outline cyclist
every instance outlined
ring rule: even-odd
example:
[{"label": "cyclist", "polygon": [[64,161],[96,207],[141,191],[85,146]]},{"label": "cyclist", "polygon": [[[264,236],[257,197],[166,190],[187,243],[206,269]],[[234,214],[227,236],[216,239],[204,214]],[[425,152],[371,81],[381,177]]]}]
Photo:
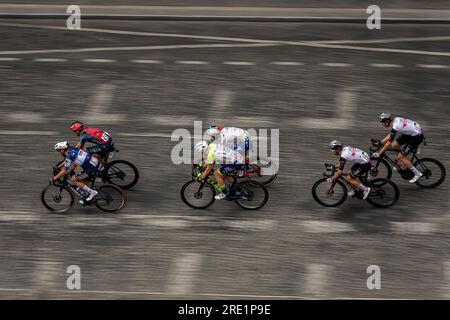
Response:
[{"label": "cyclist", "polygon": [[234,127],[227,127],[221,128],[221,125],[212,124],[210,128],[205,132],[214,142],[218,136],[217,143],[228,148],[235,150],[242,153],[251,149],[252,145],[251,138],[249,132],[243,129]]},{"label": "cyclist", "polygon": [[[414,177],[409,181],[413,183],[420,179],[423,175],[417,168],[413,166],[411,162],[407,157],[412,151],[417,149],[417,148],[424,140],[423,130],[418,123],[406,118],[398,117],[388,113],[383,113],[379,115],[379,120],[384,127],[391,129],[389,134],[384,139],[379,142],[382,147],[381,150],[371,155],[376,158],[382,156],[389,147],[397,151],[397,158],[403,165],[414,173]],[[400,136],[394,140],[397,133],[400,133]]]},{"label": "cyclist", "polygon": [[221,167],[216,169],[214,175],[221,192],[214,197],[218,200],[224,199],[227,195],[224,178],[228,181],[231,181],[231,176],[244,169],[245,164],[245,159],[236,151],[214,143],[209,143],[205,141],[201,141],[195,145],[195,150],[202,153],[207,156],[205,161],[206,167],[204,171],[197,176],[197,180],[200,182],[206,180],[213,168],[215,162],[222,163]]},{"label": "cyclist", "polygon": [[[87,127],[80,121],[75,121],[71,124],[70,129],[79,136],[80,136],[80,140],[76,147],[84,150],[95,157],[101,162],[106,153],[113,149],[113,141],[109,133],[101,130],[97,128]],[[90,142],[94,144],[94,145],[85,149],[84,146],[86,142]]]},{"label": "cyclist", "polygon": [[[82,172],[74,175],[71,178],[74,183],[81,189],[89,193],[89,195],[86,199],[86,202],[93,200],[98,193],[97,191],[92,189],[87,186],[85,180],[89,178],[93,178],[98,172],[99,163],[98,160],[86,152],[76,147],[70,147],[67,141],[63,141],[56,144],[54,148],[60,154],[66,158],[59,173],[51,179],[53,182],[58,180],[66,174],[70,170],[74,170],[76,166],[80,166],[82,168]],[[84,204],[83,200],[79,200],[81,204]]]},{"label": "cyclist", "polygon": [[[358,178],[361,177],[368,172],[371,168],[370,158],[368,154],[360,149],[348,146],[344,146],[340,141],[334,140],[329,144],[329,147],[335,155],[339,155],[340,157],[338,168],[334,176],[327,179],[329,183],[332,183],[338,179],[342,175],[344,167],[347,161],[354,163],[351,169],[351,173],[345,177],[346,181],[352,185],[356,190],[361,190],[363,193],[363,199],[367,199],[371,189],[359,181]],[[350,192],[350,195],[353,195],[353,192]]]}]

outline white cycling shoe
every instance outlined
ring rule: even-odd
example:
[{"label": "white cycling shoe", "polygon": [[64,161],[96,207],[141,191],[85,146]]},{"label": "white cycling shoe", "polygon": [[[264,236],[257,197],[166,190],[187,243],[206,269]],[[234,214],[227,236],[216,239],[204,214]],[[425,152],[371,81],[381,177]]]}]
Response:
[{"label": "white cycling shoe", "polygon": [[410,180],[409,181],[410,183],[414,183],[418,180],[423,176],[422,172],[420,175],[416,175]]},{"label": "white cycling shoe", "polygon": [[86,199],[87,203],[88,202],[94,199],[94,197],[99,193],[95,190],[94,189]]},{"label": "white cycling shoe", "polygon": [[366,191],[363,192],[363,198],[364,200],[367,199],[371,191],[371,188],[367,188]]},{"label": "white cycling shoe", "polygon": [[225,198],[226,196],[226,194],[222,192],[218,194],[215,196],[216,201],[217,200],[220,200]]}]

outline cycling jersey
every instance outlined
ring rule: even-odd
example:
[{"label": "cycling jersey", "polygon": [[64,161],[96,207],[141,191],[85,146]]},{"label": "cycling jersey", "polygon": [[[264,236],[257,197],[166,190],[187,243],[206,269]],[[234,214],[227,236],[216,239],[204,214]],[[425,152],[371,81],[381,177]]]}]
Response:
[{"label": "cycling jersey", "polygon": [[206,164],[214,164],[215,162],[219,163],[228,164],[241,164],[245,163],[245,158],[238,152],[229,148],[217,144],[211,143],[208,148],[208,153],[206,161]]},{"label": "cycling jersey", "polygon": [[68,154],[65,160],[64,165],[64,169],[69,170],[72,165],[74,164],[81,167],[83,171],[90,172],[97,170],[98,166],[98,160],[94,157],[92,157],[89,153],[77,148],[73,147],[69,149]]},{"label": "cycling jersey", "polygon": [[239,128],[233,127],[226,127],[221,130],[220,135],[220,141],[219,143],[223,146],[230,148],[231,148],[236,145],[243,143],[247,140],[250,140],[250,134],[245,130]]},{"label": "cycling jersey", "polygon": [[393,124],[390,135],[392,140],[394,138],[397,132],[398,132],[403,135],[410,136],[415,136],[423,134],[423,130],[419,124],[409,119],[399,117],[395,117],[393,121]]},{"label": "cycling jersey", "polygon": [[370,158],[368,154],[360,149],[348,146],[347,146],[342,149],[342,151],[340,157],[340,168],[342,171],[347,161],[357,164],[366,164],[370,162]]},{"label": "cycling jersey", "polygon": [[83,148],[85,143],[89,142],[93,143],[97,145],[105,145],[113,143],[110,134],[97,128],[87,128],[83,133],[81,136],[80,141],[80,147]]}]

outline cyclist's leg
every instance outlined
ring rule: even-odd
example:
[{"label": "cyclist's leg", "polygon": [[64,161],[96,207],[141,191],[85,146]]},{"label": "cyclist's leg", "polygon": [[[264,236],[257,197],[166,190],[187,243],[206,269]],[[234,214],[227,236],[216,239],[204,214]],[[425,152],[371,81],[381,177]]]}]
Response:
[{"label": "cyclist's leg", "polygon": [[76,185],[81,189],[92,194],[93,190],[89,187],[87,186],[86,181],[90,176],[91,175],[87,172],[83,171],[83,172],[76,174],[74,174],[71,178],[71,179],[75,185]]},{"label": "cyclist's leg", "polygon": [[[413,166],[411,162],[407,157],[412,151],[417,149],[417,148],[423,141],[423,135],[418,135],[420,136],[411,136],[401,149],[398,154],[398,159],[409,169],[413,172],[415,176],[415,180],[416,180],[422,176],[422,174],[417,168]],[[414,182],[414,178],[410,181]]]},{"label": "cyclist's leg", "polygon": [[86,148],[86,152],[90,154],[95,157],[98,161],[102,163],[102,160],[104,152],[104,146],[100,145],[96,145]]},{"label": "cyclist's leg", "polygon": [[358,179],[361,177],[370,170],[370,164],[354,164],[349,175],[346,177],[348,182],[357,190],[367,191],[367,187]]}]

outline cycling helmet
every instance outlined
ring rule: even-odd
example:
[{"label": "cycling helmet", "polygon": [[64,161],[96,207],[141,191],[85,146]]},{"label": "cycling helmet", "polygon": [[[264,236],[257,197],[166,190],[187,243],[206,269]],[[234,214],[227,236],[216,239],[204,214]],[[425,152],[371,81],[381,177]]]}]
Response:
[{"label": "cycling helmet", "polygon": [[202,151],[206,150],[208,147],[208,142],[204,141],[202,141],[198,142],[195,146],[195,150],[199,152]]},{"label": "cycling helmet", "polygon": [[337,150],[343,147],[343,145],[340,141],[336,140],[332,140],[334,141],[330,142],[329,147],[332,150]]},{"label": "cycling helmet", "polygon": [[393,115],[389,113],[383,113],[379,115],[379,122],[383,123],[381,124],[389,125],[393,119]]},{"label": "cycling helmet", "polygon": [[54,148],[56,151],[65,150],[69,148],[69,145],[67,141],[62,141],[64,142],[58,142],[57,145],[56,143]]},{"label": "cycling helmet", "polygon": [[80,121],[75,121],[71,124],[70,128],[73,132],[77,133],[84,129],[84,124]]},{"label": "cycling helmet", "polygon": [[206,135],[207,135],[213,138],[214,137],[219,134],[222,129],[220,125],[212,124],[210,128],[206,131]]}]

